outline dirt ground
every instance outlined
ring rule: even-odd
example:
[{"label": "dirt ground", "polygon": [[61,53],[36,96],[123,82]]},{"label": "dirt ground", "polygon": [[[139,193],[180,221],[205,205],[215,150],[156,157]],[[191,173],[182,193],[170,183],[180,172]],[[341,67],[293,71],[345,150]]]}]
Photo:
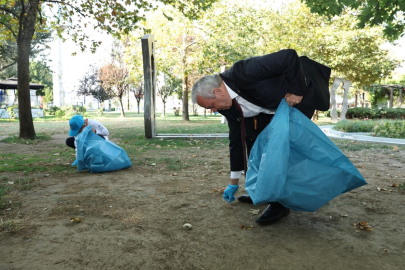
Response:
[{"label": "dirt ground", "polygon": [[[147,163],[119,171],[100,174],[85,172],[46,174],[35,174],[35,184],[31,189],[12,193],[8,199],[20,204],[0,213],[1,223],[11,219],[19,226],[15,233],[3,232],[0,236],[0,269],[228,269],[405,269],[405,194],[392,184],[402,184],[405,180],[405,148],[390,147],[386,150],[370,148],[354,152],[345,152],[367,180],[367,185],[338,197],[314,213],[292,211],[290,215],[278,223],[270,226],[258,226],[254,220],[259,216],[248,213],[250,209],[265,209],[267,205],[253,206],[236,202],[226,203],[218,190],[228,184],[228,146],[224,145],[208,151],[190,148],[190,152],[182,153],[175,149],[162,149],[151,156]],[[0,152],[36,153],[40,155],[50,150],[53,145],[64,144],[64,136],[55,134],[52,140],[35,145],[11,145],[0,143]],[[190,159],[199,160],[203,165],[174,172],[154,162],[153,155],[160,155],[186,162]],[[359,222],[367,222],[373,231],[359,228]],[[237,195],[244,194],[243,179]],[[8,173],[3,175],[15,180],[17,174]],[[183,228],[184,223],[191,223],[192,229],[188,230]],[[70,217],[80,218],[82,222],[71,222]]]}]

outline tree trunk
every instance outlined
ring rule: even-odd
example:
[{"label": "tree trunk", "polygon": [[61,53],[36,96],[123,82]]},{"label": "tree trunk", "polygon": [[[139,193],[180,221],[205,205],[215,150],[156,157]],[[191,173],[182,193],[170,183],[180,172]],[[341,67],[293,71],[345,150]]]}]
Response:
[{"label": "tree trunk", "polygon": [[358,99],[358,95],[356,92],[355,97],[355,99],[354,104],[355,108],[357,108]]},{"label": "tree trunk", "polygon": [[131,110],[130,109],[130,94],[128,90],[127,101],[127,111]]},{"label": "tree trunk", "polygon": [[138,114],[140,114],[140,100],[137,100]]},{"label": "tree trunk", "polygon": [[313,122],[314,121],[318,121],[319,119],[319,111],[317,110],[316,109],[312,117]]},{"label": "tree trunk", "polygon": [[121,108],[121,117],[125,117],[124,108],[122,98],[123,97],[119,98],[119,100]]},{"label": "tree trunk", "polygon": [[165,114],[166,102],[163,102],[163,110],[162,117],[165,117]]},{"label": "tree trunk", "polygon": [[20,17],[19,27],[19,31],[17,39],[18,59],[18,68],[17,66],[18,74],[18,102],[19,114],[20,132],[19,134],[20,138],[29,139],[35,139],[36,135],[31,111],[30,93],[29,78],[30,75],[29,70],[29,58],[31,50],[31,44],[35,29],[39,0],[30,0],[30,8],[27,13],[23,10]]},{"label": "tree trunk", "polygon": [[183,37],[183,41],[182,60],[182,73],[183,77],[182,86],[182,92],[183,96],[182,99],[183,103],[182,108],[183,108],[182,113],[182,119],[185,121],[189,121],[188,102],[188,92],[187,81],[188,77],[185,73],[186,67],[186,57],[187,53],[186,42],[186,34],[185,29],[184,27]]},{"label": "tree trunk", "polygon": [[182,119],[185,121],[189,121],[188,101],[188,90],[187,83],[188,77],[187,75],[183,77],[183,95],[182,99],[183,103],[182,110]]}]

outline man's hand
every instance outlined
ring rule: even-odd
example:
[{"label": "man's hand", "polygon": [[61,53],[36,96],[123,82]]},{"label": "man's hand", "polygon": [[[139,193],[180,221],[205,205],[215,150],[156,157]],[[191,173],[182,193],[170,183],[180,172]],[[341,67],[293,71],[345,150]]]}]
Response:
[{"label": "man's hand", "polygon": [[303,96],[297,96],[293,94],[287,93],[285,97],[286,99],[286,101],[291,107],[300,103],[301,103],[301,102],[303,98]]},{"label": "man's hand", "polygon": [[231,202],[235,200],[234,194],[235,194],[238,189],[239,185],[228,185],[228,186],[225,190],[223,194],[223,197],[226,201]]}]

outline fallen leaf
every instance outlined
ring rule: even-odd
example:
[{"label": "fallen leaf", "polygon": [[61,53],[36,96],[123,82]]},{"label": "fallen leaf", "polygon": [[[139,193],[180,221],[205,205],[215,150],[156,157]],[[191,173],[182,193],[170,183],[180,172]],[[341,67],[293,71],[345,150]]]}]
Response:
[{"label": "fallen leaf", "polygon": [[10,185],[13,185],[15,183],[11,181],[8,181],[9,186]]},{"label": "fallen leaf", "polygon": [[250,209],[250,210],[246,212],[250,213],[254,215],[257,215],[260,211],[260,209]]},{"label": "fallen leaf", "polygon": [[398,151],[398,147],[397,146],[393,146],[393,151]]},{"label": "fallen leaf", "polygon": [[341,217],[348,217],[348,215],[341,215]]},{"label": "fallen leaf", "polygon": [[253,228],[255,226],[249,225],[251,226],[246,226],[242,224],[243,225],[238,226],[242,229],[245,230],[249,230]]},{"label": "fallen leaf", "polygon": [[356,228],[362,230],[373,231],[373,230],[369,224],[367,223],[369,222],[359,222],[358,224],[354,223],[353,222],[354,228]]},{"label": "fallen leaf", "polygon": [[56,153],[52,155],[58,156],[56,155],[60,155],[60,153]]},{"label": "fallen leaf", "polygon": [[152,163],[151,166],[156,166],[156,164],[154,163]]},{"label": "fallen leaf", "polygon": [[222,194],[223,194],[225,190],[225,188],[222,188],[217,191]]},{"label": "fallen leaf", "polygon": [[194,157],[194,158],[198,156],[196,155],[191,156]]},{"label": "fallen leaf", "polygon": [[395,183],[390,186],[392,187],[398,187],[398,185],[399,184]]},{"label": "fallen leaf", "polygon": [[70,221],[73,222],[77,222],[75,223],[81,222],[81,218],[70,217]]},{"label": "fallen leaf", "polygon": [[5,209],[5,211],[10,211],[11,209],[12,208],[9,208]]}]

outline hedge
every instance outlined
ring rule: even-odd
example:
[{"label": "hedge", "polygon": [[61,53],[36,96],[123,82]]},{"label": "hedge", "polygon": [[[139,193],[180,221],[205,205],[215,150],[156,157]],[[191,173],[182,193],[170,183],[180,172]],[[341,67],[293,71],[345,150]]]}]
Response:
[{"label": "hedge", "polygon": [[[346,119],[394,119],[396,120],[401,119],[405,119],[405,108],[386,108],[376,109],[370,108],[359,107],[355,108],[349,108],[346,113]],[[326,115],[330,117],[330,109],[326,114]]]}]

